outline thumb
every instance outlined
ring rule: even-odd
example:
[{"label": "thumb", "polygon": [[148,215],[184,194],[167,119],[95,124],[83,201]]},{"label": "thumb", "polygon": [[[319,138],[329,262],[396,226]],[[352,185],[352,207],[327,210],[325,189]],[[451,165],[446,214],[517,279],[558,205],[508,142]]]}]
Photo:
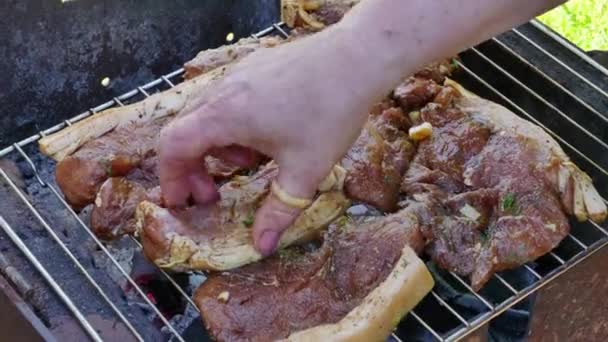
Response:
[{"label": "thumb", "polygon": [[[256,248],[262,255],[267,256],[271,254],[277,249],[279,241],[283,233],[295,220],[304,209],[293,206],[283,202],[271,191],[260,208],[257,210],[253,226],[253,237]],[[292,197],[303,199],[312,199],[320,182],[331,169],[331,165],[327,168],[311,168],[302,167],[299,162],[293,164],[287,163],[280,163],[279,174],[276,181],[282,191]],[[307,163],[310,165],[315,163]]]}]

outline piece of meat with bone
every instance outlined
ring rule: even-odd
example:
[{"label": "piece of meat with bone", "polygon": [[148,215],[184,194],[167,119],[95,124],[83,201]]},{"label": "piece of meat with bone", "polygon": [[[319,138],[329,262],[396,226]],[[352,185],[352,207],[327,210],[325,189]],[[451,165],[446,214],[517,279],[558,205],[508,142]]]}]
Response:
[{"label": "piece of meat with bone", "polygon": [[[361,340],[383,340],[388,336],[396,323],[432,289],[433,281],[423,262],[416,257],[425,244],[420,232],[416,216],[407,209],[391,215],[353,219],[344,217],[333,224],[320,247],[292,247],[280,251],[273,257],[232,271],[212,274],[197,290],[194,297],[205,325],[213,338],[219,341],[273,341],[281,339],[310,341],[341,340],[356,336]],[[410,273],[404,279],[398,272]],[[394,293],[395,288],[401,288],[399,296]]]},{"label": "piece of meat with bone", "polygon": [[[238,176],[219,188],[220,201],[210,205],[203,206],[199,205],[183,209],[166,209],[147,201],[140,203],[136,212],[137,224],[145,255],[159,267],[175,270],[228,270],[263,258],[254,248],[251,232],[255,211],[269,192],[271,183],[278,174],[278,166],[272,162],[252,176]],[[345,211],[350,202],[344,195],[342,190],[346,171],[337,165],[323,183],[323,189],[308,208],[303,211],[283,235],[279,243],[281,247],[315,238],[328,224]]]},{"label": "piece of meat with bone", "polygon": [[401,109],[393,107],[389,100],[375,105],[359,137],[343,159],[341,165],[348,171],[345,186],[345,192],[349,198],[367,203],[387,212],[396,211],[399,192],[399,185],[404,174],[415,151],[413,144],[408,140],[407,131],[410,122],[403,114]]},{"label": "piece of meat with bone", "polygon": [[[577,217],[604,220],[607,209],[586,175],[572,164],[559,146],[542,130],[498,105],[474,96],[451,80],[448,84],[437,96],[434,101],[421,110],[421,119],[433,124],[433,136],[419,144],[417,153],[401,187],[408,197],[403,206],[421,203],[427,204],[417,211],[427,243],[426,251],[440,267],[471,277],[472,287],[478,291],[495,272],[519,266],[550,252],[570,231],[565,213],[580,211]],[[572,191],[562,190],[581,188],[578,195],[583,205],[574,204]],[[564,170],[568,172],[569,178],[563,177]]]}]

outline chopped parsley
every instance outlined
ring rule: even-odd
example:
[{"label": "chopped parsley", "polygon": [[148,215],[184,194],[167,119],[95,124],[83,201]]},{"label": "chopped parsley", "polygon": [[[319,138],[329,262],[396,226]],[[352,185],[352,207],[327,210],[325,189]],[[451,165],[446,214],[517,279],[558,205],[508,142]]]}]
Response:
[{"label": "chopped parsley", "polygon": [[282,249],[278,251],[278,254],[281,261],[286,262],[292,262],[296,261],[303,255],[298,249],[294,248],[285,248],[287,249]]},{"label": "chopped parsley", "polygon": [[519,208],[514,194],[512,193],[508,193],[503,197],[502,204],[502,211],[514,214],[518,214],[519,212]]},{"label": "chopped parsley", "polygon": [[246,227],[251,227],[253,225],[255,217],[253,213],[252,213],[248,215],[242,222]]},{"label": "chopped parsley", "polygon": [[347,229],[348,225],[350,222],[350,217],[346,215],[343,215],[334,221],[336,226],[341,229]]}]

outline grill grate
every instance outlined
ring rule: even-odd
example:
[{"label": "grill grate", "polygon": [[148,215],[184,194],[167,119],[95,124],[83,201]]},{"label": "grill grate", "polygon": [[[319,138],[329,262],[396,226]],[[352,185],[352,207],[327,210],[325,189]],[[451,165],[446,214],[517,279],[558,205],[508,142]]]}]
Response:
[{"label": "grill grate", "polygon": [[[587,172],[592,175],[600,193],[605,197],[608,192],[608,173],[605,168],[608,162],[600,157],[608,151],[606,140],[593,132],[605,130],[608,124],[607,108],[598,108],[596,103],[576,94],[575,90],[564,85],[515,50],[503,34],[489,41],[503,54],[527,67],[534,75],[539,76],[548,84],[560,90],[560,95],[579,106],[577,111],[562,109],[551,99],[541,95],[539,85],[531,86],[500,63],[499,59],[488,54],[483,44],[472,48],[463,54],[462,62],[458,62],[467,86],[485,93],[514,110],[518,114],[543,128],[557,140],[571,157]],[[474,292],[465,280],[450,271],[440,275],[454,288],[474,298],[482,309],[480,314],[472,315],[453,303],[452,299],[437,288],[401,322],[390,338],[395,341],[410,337],[416,331],[426,339],[442,341],[456,341],[470,334],[590,256],[608,244],[608,229],[593,222],[572,223],[572,233],[552,252],[533,263],[520,267],[519,271],[533,278],[532,284],[522,284],[506,272],[495,275],[491,281],[493,286],[502,290]],[[15,153],[29,164],[38,182],[57,199],[103,252],[153,311],[176,340],[185,341],[183,337],[146,295],[112,254],[68,205],[54,186],[43,179],[36,165],[23,148],[50,134],[98,112],[114,106],[120,106],[139,95],[146,97],[161,87],[173,87],[175,79],[185,71],[179,69],[39,133],[0,150],[0,158]],[[575,47],[534,20],[527,29],[517,28],[509,32],[541,54],[560,65],[564,73],[585,84],[604,100],[608,100],[608,92],[596,81],[592,81],[568,63],[556,57],[527,33],[531,28],[538,30],[549,39],[574,54],[580,62],[607,76],[608,72]],[[137,340],[143,341],[142,335],[113,303],[78,259],[57,234],[32,201],[18,188],[5,171],[0,168],[0,175],[63,251],[108,304]],[[99,334],[57,282],[0,213],[0,226],[51,286],[93,340],[101,341]],[[520,94],[539,103],[550,116],[540,117],[536,110],[526,110],[520,103],[522,98],[512,95],[511,88],[519,88]],[[273,33],[288,36],[281,22],[251,36],[256,38]],[[184,298],[189,305],[198,310],[187,292],[178,285],[168,273],[161,272]],[[425,308],[443,311],[453,319],[446,323],[433,318]],[[556,128],[572,130],[572,135],[559,134]],[[496,77],[503,78],[509,82],[497,82]],[[141,247],[134,237],[131,242]],[[493,71],[492,77],[483,75]],[[486,72],[475,71],[482,67]]]}]

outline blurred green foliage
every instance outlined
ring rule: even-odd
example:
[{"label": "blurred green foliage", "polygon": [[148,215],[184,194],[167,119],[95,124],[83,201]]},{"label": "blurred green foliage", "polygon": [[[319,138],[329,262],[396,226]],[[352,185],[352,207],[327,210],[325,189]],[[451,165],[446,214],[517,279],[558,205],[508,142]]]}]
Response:
[{"label": "blurred green foliage", "polygon": [[584,50],[608,50],[608,0],[572,0],[567,3],[543,15],[539,19],[566,38],[574,43]]}]

